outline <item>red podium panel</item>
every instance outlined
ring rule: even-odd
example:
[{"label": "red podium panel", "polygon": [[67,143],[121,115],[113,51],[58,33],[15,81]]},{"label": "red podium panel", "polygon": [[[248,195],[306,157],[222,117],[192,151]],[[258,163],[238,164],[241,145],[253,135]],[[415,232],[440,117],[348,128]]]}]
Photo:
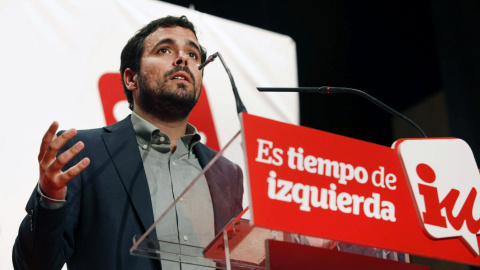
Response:
[{"label": "red podium panel", "polygon": [[[279,122],[242,113],[244,144],[246,150],[252,219],[254,226],[324,238],[343,242],[476,265],[480,265],[478,254],[478,228],[480,223],[479,210],[480,204],[476,198],[476,190],[480,188],[480,181],[475,180],[479,176],[475,161],[466,169],[476,171],[475,179],[468,186],[470,193],[458,189],[448,183],[463,181],[463,168],[458,171],[458,166],[449,168],[451,162],[440,162],[448,149],[447,158],[472,162],[471,157],[458,153],[456,147],[447,148],[441,145],[457,145],[459,139],[439,139],[431,149],[445,149],[438,152],[431,152],[420,160],[414,159],[422,152],[415,153],[408,149],[409,141],[400,141],[391,148],[326,132]],[[443,171],[453,171],[456,178],[443,179]],[[433,178],[430,169],[437,172],[438,182]],[[444,183],[448,186],[439,187],[437,183]],[[428,200],[422,200],[427,195]],[[424,142],[435,141],[428,139]]]},{"label": "red podium panel", "polygon": [[267,245],[268,269],[275,270],[290,270],[295,269],[310,270],[315,270],[319,269],[326,270],[349,270],[353,269],[360,270],[382,270],[386,269],[393,270],[426,270],[431,269],[427,266],[412,264],[360,255],[332,250],[272,240],[268,240]]}]

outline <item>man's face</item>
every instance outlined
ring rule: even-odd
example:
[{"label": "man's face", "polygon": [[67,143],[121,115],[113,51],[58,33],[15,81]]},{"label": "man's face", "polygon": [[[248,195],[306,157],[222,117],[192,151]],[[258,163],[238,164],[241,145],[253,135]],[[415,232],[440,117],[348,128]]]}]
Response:
[{"label": "man's face", "polygon": [[144,49],[141,60],[140,70],[138,73],[138,82],[139,90],[136,96],[137,100],[136,106],[140,106],[144,111],[153,115],[167,121],[178,121],[186,118],[198,100],[200,94],[202,83],[202,73],[197,69],[201,62],[200,47],[196,38],[192,31],[188,29],[180,27],[173,27],[169,28],[159,28],[148,36],[144,41]]}]

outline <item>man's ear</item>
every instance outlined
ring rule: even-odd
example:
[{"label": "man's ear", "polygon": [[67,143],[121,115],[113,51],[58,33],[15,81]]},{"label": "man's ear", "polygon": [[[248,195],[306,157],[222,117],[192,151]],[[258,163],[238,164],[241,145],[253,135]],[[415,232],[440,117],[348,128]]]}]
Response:
[{"label": "man's ear", "polygon": [[138,88],[137,73],[129,68],[127,68],[124,72],[123,76],[124,80],[124,83],[127,89],[131,91],[137,90]]}]

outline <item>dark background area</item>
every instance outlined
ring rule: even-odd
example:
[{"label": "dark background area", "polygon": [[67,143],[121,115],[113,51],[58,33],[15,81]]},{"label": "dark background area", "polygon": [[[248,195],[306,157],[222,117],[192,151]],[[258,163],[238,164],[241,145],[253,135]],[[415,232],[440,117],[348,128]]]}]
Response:
[{"label": "dark background area", "polygon": [[[287,35],[295,40],[297,48],[299,86],[342,86],[359,89],[370,94],[397,110],[405,113],[422,127],[429,137],[456,137],[464,139],[473,149],[476,159],[480,160],[480,130],[478,124],[480,120],[480,0],[459,1],[449,0],[363,1],[331,0],[324,1],[262,0],[227,1],[223,0],[172,0],[167,2],[186,7],[192,5],[198,11]],[[302,125],[388,146],[401,137],[420,137],[414,129],[406,124],[392,122],[392,116],[362,97],[345,94],[322,95],[318,94],[300,94],[300,119]],[[458,265],[445,268],[438,266],[431,269],[467,269]]]},{"label": "dark background area", "polygon": [[[297,50],[299,86],[342,86],[361,89],[399,111],[404,111],[440,92],[446,117],[439,117],[434,110],[421,111],[421,115],[409,115],[415,122],[418,118],[431,127],[424,127],[428,135],[434,137],[454,136],[467,140],[476,153],[480,151],[475,140],[479,131],[476,124],[479,116],[479,68],[480,30],[480,1],[430,1],[424,0],[392,1],[355,1],[339,0],[317,1],[309,3],[290,0],[246,0],[242,1],[206,0],[202,1],[186,0],[172,0],[167,2],[186,7],[192,4],[198,11],[291,36],[296,42]],[[359,96],[337,94],[333,95],[302,94],[300,98],[301,124],[307,126],[389,146],[399,137],[394,132],[390,115]],[[405,123],[399,128],[414,137],[420,135]],[[435,124],[447,126],[443,129],[435,128]]]}]

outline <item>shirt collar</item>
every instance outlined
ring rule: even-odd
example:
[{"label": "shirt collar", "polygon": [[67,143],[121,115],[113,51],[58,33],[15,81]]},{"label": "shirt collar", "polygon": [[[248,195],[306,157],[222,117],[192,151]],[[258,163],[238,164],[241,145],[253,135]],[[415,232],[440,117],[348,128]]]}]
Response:
[{"label": "shirt collar", "polygon": [[[149,146],[151,143],[170,144],[170,140],[166,134],[162,133],[159,129],[149,122],[138,115],[132,111],[131,120],[136,135],[138,144],[142,147]],[[187,149],[191,149],[194,145],[200,141],[201,137],[197,130],[194,126],[187,122],[186,133],[180,139]],[[158,134],[162,135],[165,139],[159,142],[157,138],[158,138]],[[157,139],[153,140],[154,136]]]}]

